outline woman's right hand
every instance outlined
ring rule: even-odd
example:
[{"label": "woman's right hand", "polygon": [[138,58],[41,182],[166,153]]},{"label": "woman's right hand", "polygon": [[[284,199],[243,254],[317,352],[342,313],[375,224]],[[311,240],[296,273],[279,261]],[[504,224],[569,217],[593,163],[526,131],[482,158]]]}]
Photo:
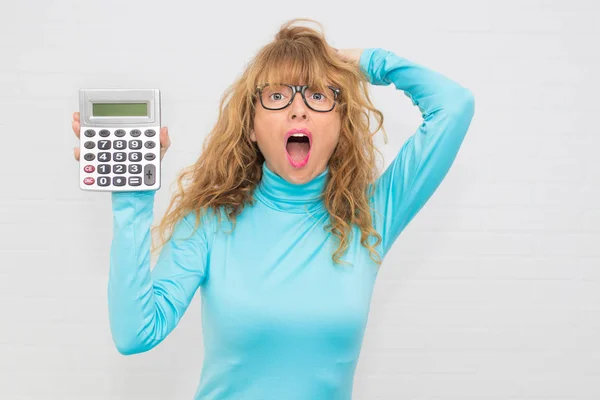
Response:
[{"label": "woman's right hand", "polygon": [[[168,127],[161,127],[160,134],[160,160],[162,160],[166,152],[171,145],[171,141],[168,134]],[[80,138],[80,112],[73,112],[72,128],[75,134],[78,139]],[[74,157],[78,162],[80,158],[80,150],[79,146],[74,148]]]}]

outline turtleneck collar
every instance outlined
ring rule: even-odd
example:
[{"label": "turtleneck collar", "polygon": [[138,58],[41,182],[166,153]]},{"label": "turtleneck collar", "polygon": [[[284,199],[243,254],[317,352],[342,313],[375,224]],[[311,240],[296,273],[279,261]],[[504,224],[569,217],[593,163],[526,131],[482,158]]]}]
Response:
[{"label": "turtleneck collar", "polygon": [[262,177],[255,191],[255,197],[270,207],[277,210],[289,213],[300,213],[313,212],[324,208],[322,197],[327,181],[327,177],[329,171],[328,167],[321,173],[308,182],[301,184],[294,184],[287,181],[268,168],[267,164],[265,161],[262,166]]}]

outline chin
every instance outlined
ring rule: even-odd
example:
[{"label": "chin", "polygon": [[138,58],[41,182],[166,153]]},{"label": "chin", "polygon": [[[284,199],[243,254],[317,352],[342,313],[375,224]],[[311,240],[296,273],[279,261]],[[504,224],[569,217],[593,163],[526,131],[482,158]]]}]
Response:
[{"label": "chin", "polygon": [[285,168],[286,173],[288,176],[286,179],[291,182],[298,184],[306,183],[312,180],[318,175],[323,172],[323,168],[316,168],[310,163],[301,168],[296,168],[288,164]]},{"label": "chin", "polygon": [[283,165],[282,174],[280,176],[289,182],[296,184],[301,184],[305,183],[309,181],[313,178],[313,169],[309,163],[300,168],[295,167],[290,164],[287,159]]}]

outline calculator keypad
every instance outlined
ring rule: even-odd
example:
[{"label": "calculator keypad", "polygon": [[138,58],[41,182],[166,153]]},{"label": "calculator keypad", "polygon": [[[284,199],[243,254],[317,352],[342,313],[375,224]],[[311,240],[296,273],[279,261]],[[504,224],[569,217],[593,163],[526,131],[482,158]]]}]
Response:
[{"label": "calculator keypad", "polygon": [[159,145],[155,129],[102,129],[86,128],[82,140],[83,146],[81,147],[82,161],[81,179],[83,183],[82,188],[98,189],[110,191],[125,190],[137,187],[141,190],[147,189],[156,185],[158,179],[157,174]]}]

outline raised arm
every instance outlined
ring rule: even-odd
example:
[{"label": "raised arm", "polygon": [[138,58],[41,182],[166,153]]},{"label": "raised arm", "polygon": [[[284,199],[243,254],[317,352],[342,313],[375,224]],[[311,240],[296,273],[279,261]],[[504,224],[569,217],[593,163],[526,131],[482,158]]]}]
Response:
[{"label": "raised arm", "polygon": [[386,255],[394,242],[406,226],[422,208],[439,186],[453,163],[469,127],[474,113],[474,97],[471,91],[441,74],[383,49],[377,48],[364,49],[360,58],[360,67],[374,85],[388,85],[392,83],[418,106],[423,116],[423,121],[414,134],[407,139],[390,165],[375,183],[376,188],[372,201],[376,213],[375,225],[382,237],[382,257]]},{"label": "raised arm", "polygon": [[186,240],[191,234],[195,225],[195,216],[192,212],[176,224],[173,236],[162,249],[154,268],[150,269],[150,248],[151,242],[150,229],[153,219],[153,210],[155,191],[144,191],[140,192],[112,192],[113,220],[113,238],[110,253],[110,269],[108,287],[108,305],[110,325],[113,340],[119,352],[126,355],[148,351],[157,345],[176,327],[189,305],[196,291],[205,279],[208,253],[208,242],[205,229],[201,225],[191,238]]}]

